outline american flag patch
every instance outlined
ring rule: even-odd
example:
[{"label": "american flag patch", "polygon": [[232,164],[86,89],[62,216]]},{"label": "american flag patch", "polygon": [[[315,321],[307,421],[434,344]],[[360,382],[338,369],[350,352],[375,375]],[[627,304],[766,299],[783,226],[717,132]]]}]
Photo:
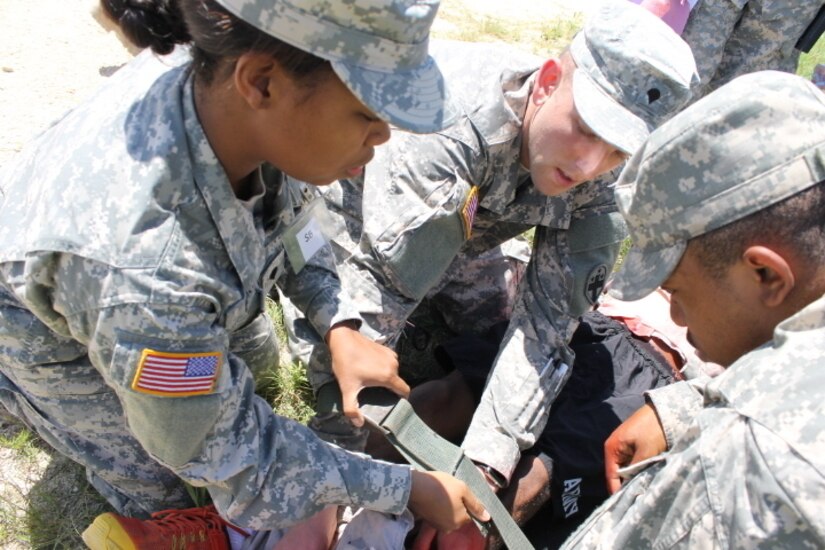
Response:
[{"label": "american flag patch", "polygon": [[469,239],[471,235],[474,218],[479,204],[478,187],[476,186],[472,186],[462,207],[461,211],[461,215],[464,231],[465,239]]},{"label": "american flag patch", "polygon": [[207,353],[172,353],[160,352],[144,348],[139,365],[131,386],[133,390],[145,393],[169,396],[186,396],[210,393],[214,387],[221,363],[221,353],[217,352]]}]

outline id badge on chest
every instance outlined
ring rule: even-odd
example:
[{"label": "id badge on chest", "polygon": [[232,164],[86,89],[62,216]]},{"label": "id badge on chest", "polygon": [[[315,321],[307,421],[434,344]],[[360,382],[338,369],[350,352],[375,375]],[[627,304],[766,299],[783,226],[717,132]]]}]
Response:
[{"label": "id badge on chest", "polygon": [[283,242],[285,251],[294,272],[299,273],[310,259],[316,255],[320,249],[327,245],[327,240],[324,233],[324,228],[328,225],[326,219],[327,213],[323,199],[319,197],[306,206],[291,225],[284,231]]}]

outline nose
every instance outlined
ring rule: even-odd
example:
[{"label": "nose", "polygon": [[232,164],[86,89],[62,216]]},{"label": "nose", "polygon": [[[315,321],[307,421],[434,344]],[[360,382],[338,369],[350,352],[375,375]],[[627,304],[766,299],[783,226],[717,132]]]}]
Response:
[{"label": "nose", "polygon": [[583,136],[576,144],[577,149],[575,157],[576,159],[574,165],[579,174],[581,179],[585,181],[592,179],[604,172],[603,167],[608,156],[613,151],[613,146],[598,138],[594,139],[589,136]]},{"label": "nose", "polygon": [[372,147],[383,144],[389,140],[390,136],[390,128],[388,123],[382,120],[377,120],[370,125],[365,142],[365,145]]}]

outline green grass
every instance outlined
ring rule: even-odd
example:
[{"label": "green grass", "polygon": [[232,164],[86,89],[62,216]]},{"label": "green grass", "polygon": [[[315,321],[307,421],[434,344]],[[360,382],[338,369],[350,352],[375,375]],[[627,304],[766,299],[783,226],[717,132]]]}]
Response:
[{"label": "green grass", "polygon": [[0,435],[0,447],[13,452],[22,458],[31,459],[38,453],[40,441],[33,432],[30,432],[21,426],[17,428],[10,429],[7,433]]},{"label": "green grass", "polygon": [[560,18],[549,20],[507,20],[485,15],[480,15],[462,5],[444,2],[439,11],[440,25],[433,30],[433,35],[438,38],[477,42],[505,42],[542,56],[557,55],[568,43],[583,22],[582,14],[576,14],[570,18]]},{"label": "green grass", "polygon": [[79,541],[79,535],[98,514],[112,510],[107,502],[86,481],[85,470],[75,463],[63,457],[53,455],[52,461],[43,476],[28,494],[29,505],[26,511],[26,523],[29,529],[31,548],[65,548],[76,547]]},{"label": "green grass", "polygon": [[86,480],[84,469],[72,461],[54,452],[39,438],[23,426],[0,414],[0,449],[3,457],[4,477],[0,490],[0,548],[82,548],[79,536],[95,516],[111,508]]},{"label": "green grass", "polygon": [[823,35],[816,43],[809,53],[803,53],[800,58],[797,70],[797,74],[806,78],[811,78],[815,66],[819,63],[825,63],[825,35]]},{"label": "green grass", "polygon": [[[282,358],[279,367],[264,374],[257,382],[257,393],[271,403],[275,412],[283,416],[306,423],[313,414],[313,396],[311,387],[307,379],[304,365],[299,362],[290,362],[282,359],[287,355],[282,351]],[[267,298],[267,311],[273,320],[278,337],[280,349],[285,351],[287,344],[287,334],[283,321],[281,305]]]}]

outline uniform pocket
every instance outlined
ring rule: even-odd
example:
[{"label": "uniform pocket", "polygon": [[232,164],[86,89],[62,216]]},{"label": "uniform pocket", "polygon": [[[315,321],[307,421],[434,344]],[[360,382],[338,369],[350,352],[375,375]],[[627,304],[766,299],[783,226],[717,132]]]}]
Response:
[{"label": "uniform pocket", "polygon": [[466,239],[461,210],[471,190],[471,184],[460,180],[448,184],[443,195],[432,208],[414,209],[399,213],[399,218],[382,234],[381,238],[374,246],[375,253],[381,260],[393,285],[406,296],[416,301],[421,300],[440,279],[462,247]]}]

